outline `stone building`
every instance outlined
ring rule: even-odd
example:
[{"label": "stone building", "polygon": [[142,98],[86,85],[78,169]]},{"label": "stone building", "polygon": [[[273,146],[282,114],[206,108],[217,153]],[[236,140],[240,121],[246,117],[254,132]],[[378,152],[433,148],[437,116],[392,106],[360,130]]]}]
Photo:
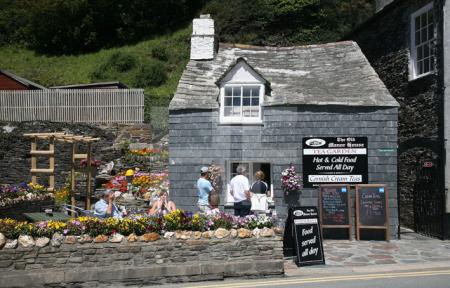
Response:
[{"label": "stone building", "polygon": [[288,205],[318,206],[318,190],[309,183],[302,183],[301,194],[294,193],[287,196],[281,188],[281,172],[292,164],[301,176],[305,171],[302,146],[306,138],[324,137],[365,138],[367,142],[366,175],[354,183],[387,183],[389,194],[391,235],[397,234],[397,103],[381,81],[355,42],[350,41],[308,46],[286,47],[260,47],[243,45],[221,44],[217,47],[213,20],[204,16],[194,20],[191,44],[191,58],[181,78],[176,92],[170,104],[169,172],[171,197],[180,208],[195,211],[198,198],[195,186],[201,167],[213,163],[221,167],[223,184],[220,193],[220,208],[226,210],[232,207],[227,184],[235,174],[238,163],[248,166],[250,182],[256,169],[264,171],[271,190],[273,203],[279,215],[286,217]]},{"label": "stone building", "polygon": [[436,0],[379,0],[377,4],[377,13],[347,38],[356,41],[388,89],[400,104],[399,113],[399,208],[401,225],[429,235],[449,238],[448,217],[450,210],[450,199],[446,195],[450,186],[450,153],[446,153],[450,144],[447,140],[450,134],[450,68],[450,1]]}]

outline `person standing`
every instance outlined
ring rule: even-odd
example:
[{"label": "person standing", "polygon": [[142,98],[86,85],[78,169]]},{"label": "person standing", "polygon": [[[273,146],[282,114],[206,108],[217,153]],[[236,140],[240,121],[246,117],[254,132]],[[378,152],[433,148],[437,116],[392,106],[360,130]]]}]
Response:
[{"label": "person standing", "polygon": [[267,197],[269,197],[270,192],[269,189],[268,185],[265,181],[264,183],[265,176],[264,172],[263,172],[259,170],[254,174],[256,181],[251,185],[250,190],[252,192],[252,196],[251,200],[252,204],[251,210],[255,213],[265,213],[268,208]]},{"label": "person standing", "polygon": [[209,204],[209,197],[210,193],[214,190],[210,182],[207,178],[208,178],[208,167],[202,167],[200,171],[200,177],[197,181],[198,199],[198,207],[200,212],[206,212],[211,210],[211,208]]},{"label": "person standing", "polygon": [[251,208],[249,180],[245,175],[247,171],[246,166],[242,165],[238,165],[236,172],[239,174],[232,178],[230,182],[230,188],[231,188],[230,192],[234,199],[234,215],[237,216],[244,217],[250,214],[250,210]]}]

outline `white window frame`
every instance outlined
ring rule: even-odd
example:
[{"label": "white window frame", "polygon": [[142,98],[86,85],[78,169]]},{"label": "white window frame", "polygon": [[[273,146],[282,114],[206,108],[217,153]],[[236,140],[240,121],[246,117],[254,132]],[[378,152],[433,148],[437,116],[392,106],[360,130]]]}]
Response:
[{"label": "white window frame", "polygon": [[231,174],[232,164],[234,163],[238,163],[247,164],[248,166],[248,170],[250,171],[247,171],[249,180],[249,185],[253,184],[252,183],[251,179],[256,171],[253,171],[253,164],[256,163],[265,163],[270,164],[271,175],[266,175],[266,178],[270,176],[270,188],[269,186],[270,195],[267,199],[269,206],[274,204],[273,195],[274,197],[273,186],[273,162],[255,161],[232,160],[228,160],[226,164],[226,175],[227,183],[226,200],[225,198],[226,203],[225,206],[229,206],[233,205],[234,201],[233,199],[234,199],[230,192],[231,190],[230,182],[232,178],[232,172]]},{"label": "white window frame", "polygon": [[[262,105],[264,100],[265,90],[265,86],[259,82],[253,83],[247,82],[249,83],[229,83],[223,84],[220,88],[220,123],[223,124],[262,124],[262,117],[263,112]],[[238,116],[230,116],[224,117],[225,104],[225,88],[232,87],[241,87],[242,90],[244,86],[245,87],[251,87],[260,86],[259,93],[259,117],[244,117],[241,109],[241,116],[237,117]],[[241,98],[241,107],[243,106],[243,102]]]},{"label": "white window frame", "polygon": [[[422,74],[418,74],[417,52],[415,41],[416,41],[415,32],[416,29],[415,24],[415,19],[424,13],[426,13],[433,9],[433,1],[418,10],[412,14],[411,13],[410,20],[410,63],[410,67],[409,80],[412,80],[420,78],[430,74],[434,74],[436,68],[433,62],[432,69],[427,72]],[[433,36],[432,40],[427,43],[433,45],[436,40],[435,30],[436,28],[436,23],[434,20],[433,25]],[[432,58],[435,59],[435,57]]]}]

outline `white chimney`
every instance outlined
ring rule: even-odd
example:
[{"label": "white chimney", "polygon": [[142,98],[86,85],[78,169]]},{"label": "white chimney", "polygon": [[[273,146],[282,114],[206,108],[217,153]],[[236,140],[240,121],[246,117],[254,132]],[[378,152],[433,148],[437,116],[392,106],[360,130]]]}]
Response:
[{"label": "white chimney", "polygon": [[205,15],[200,15],[200,18],[193,19],[193,32],[191,38],[191,44],[190,59],[195,60],[210,60],[214,58],[215,52],[215,42],[214,21],[209,14]]}]

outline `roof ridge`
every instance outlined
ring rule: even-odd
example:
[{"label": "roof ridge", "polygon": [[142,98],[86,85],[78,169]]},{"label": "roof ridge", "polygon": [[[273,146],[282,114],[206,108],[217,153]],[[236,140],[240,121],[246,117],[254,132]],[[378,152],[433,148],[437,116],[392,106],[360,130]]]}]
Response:
[{"label": "roof ridge", "polygon": [[343,41],[331,42],[325,43],[313,44],[303,45],[281,46],[264,46],[247,44],[233,43],[229,43],[223,42],[219,43],[219,48],[231,48],[248,49],[275,50],[279,49],[286,50],[298,48],[321,47],[331,47],[339,45],[345,46],[343,45],[353,45],[354,41],[350,40],[345,40]]}]

